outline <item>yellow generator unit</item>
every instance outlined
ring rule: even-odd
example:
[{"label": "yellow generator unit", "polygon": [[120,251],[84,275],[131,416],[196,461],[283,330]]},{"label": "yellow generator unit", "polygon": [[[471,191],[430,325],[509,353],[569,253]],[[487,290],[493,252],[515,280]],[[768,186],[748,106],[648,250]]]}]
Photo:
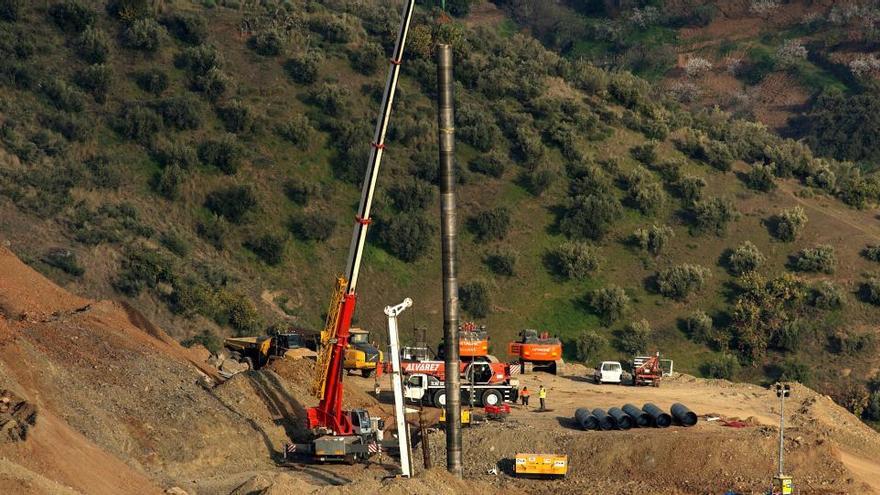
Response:
[{"label": "yellow generator unit", "polygon": [[[461,409],[461,425],[471,425],[471,411],[467,409]],[[439,420],[441,424],[445,424],[446,420],[445,412],[446,413],[445,408],[441,409],[441,414]]]},{"label": "yellow generator unit", "polygon": [[568,459],[567,455],[546,454],[518,453],[515,459],[515,473],[518,475],[533,475],[553,477],[563,477],[566,475],[568,466]]}]

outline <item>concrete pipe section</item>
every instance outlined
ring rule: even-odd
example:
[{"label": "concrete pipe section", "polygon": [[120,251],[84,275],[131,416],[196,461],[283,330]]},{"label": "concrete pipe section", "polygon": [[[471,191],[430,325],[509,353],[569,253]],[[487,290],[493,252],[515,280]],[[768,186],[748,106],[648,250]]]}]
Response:
[{"label": "concrete pipe section", "polygon": [[633,427],[634,422],[631,417],[618,407],[613,407],[608,410],[608,413],[615,421],[617,428],[621,430],[627,430]]},{"label": "concrete pipe section", "polygon": [[592,414],[590,410],[585,408],[578,408],[575,412],[575,418],[577,422],[583,429],[588,430],[594,430],[599,428],[599,420],[594,416]]},{"label": "concrete pipe section", "polygon": [[681,403],[676,403],[672,405],[671,410],[672,415],[678,424],[688,427],[694,426],[698,420],[697,415]]},{"label": "concrete pipe section", "polygon": [[592,411],[592,415],[598,420],[598,425],[600,430],[610,430],[616,427],[615,419],[609,415],[602,409],[597,408]]},{"label": "concrete pipe section", "polygon": [[634,425],[641,427],[647,427],[651,426],[652,422],[651,416],[639,408],[632,404],[625,404],[622,409],[624,412],[632,418]]},{"label": "concrete pipe section", "polygon": [[651,403],[647,403],[643,406],[643,410],[652,418],[652,424],[659,428],[665,428],[670,426],[672,422],[672,417],[655,405]]}]

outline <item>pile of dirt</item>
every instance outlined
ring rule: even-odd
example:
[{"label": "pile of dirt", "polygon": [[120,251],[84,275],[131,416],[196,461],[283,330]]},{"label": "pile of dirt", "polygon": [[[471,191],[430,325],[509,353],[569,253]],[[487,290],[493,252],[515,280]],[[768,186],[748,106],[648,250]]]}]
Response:
[{"label": "pile of dirt", "polygon": [[22,399],[9,390],[0,390],[0,443],[26,440],[28,429],[36,424],[37,414],[36,407]]}]

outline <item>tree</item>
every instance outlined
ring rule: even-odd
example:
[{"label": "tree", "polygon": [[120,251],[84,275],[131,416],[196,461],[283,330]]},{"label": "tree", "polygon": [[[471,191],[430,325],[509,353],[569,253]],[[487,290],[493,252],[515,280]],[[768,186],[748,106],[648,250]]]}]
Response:
[{"label": "tree", "polygon": [[587,363],[596,360],[607,344],[607,339],[594,330],[584,330],[578,337],[576,342],[577,358],[582,362]]},{"label": "tree", "polygon": [[655,225],[651,225],[650,227],[637,229],[632,236],[633,243],[641,249],[650,253],[655,256],[659,256],[666,247],[674,234],[673,230],[669,227],[664,225],[659,226]]},{"label": "tree", "polygon": [[761,267],[765,263],[766,258],[754,244],[749,241],[745,241],[730,253],[727,262],[731,273],[738,276],[754,271]]},{"label": "tree", "polygon": [[236,224],[241,223],[244,219],[245,215],[257,205],[257,198],[251,187],[242,185],[233,185],[215,190],[208,194],[203,205],[213,213],[223,217],[229,221]]},{"label": "tree", "polygon": [[657,284],[659,292],[663,296],[679,300],[685,300],[693,294],[700,291],[705,285],[706,279],[710,277],[711,273],[709,269],[698,265],[687,264],[683,264],[674,267],[662,270],[657,275]]},{"label": "tree", "polygon": [[513,253],[500,251],[486,255],[485,262],[488,267],[493,273],[509,277],[515,275],[516,256]]},{"label": "tree", "polygon": [[598,249],[582,241],[567,241],[562,244],[548,253],[548,262],[554,272],[563,277],[573,280],[577,280],[586,279],[590,274],[598,269],[602,261],[602,259],[598,252]]},{"label": "tree", "polygon": [[602,319],[604,323],[610,324],[624,316],[629,310],[630,299],[622,288],[611,284],[610,286],[598,289],[592,292],[589,296],[589,303],[594,312]]},{"label": "tree", "polygon": [[335,230],[336,226],[336,219],[329,214],[319,211],[314,211],[310,212],[302,212],[295,215],[291,218],[290,225],[291,232],[298,238],[305,241],[318,241],[323,242],[329,239]]},{"label": "tree", "polygon": [[840,309],[845,305],[846,299],[846,295],[843,289],[842,289],[832,281],[824,280],[819,282],[813,287],[810,302],[813,306],[819,309],[830,310]]},{"label": "tree", "polygon": [[777,188],[774,179],[774,170],[775,168],[773,164],[762,164],[754,164],[747,174],[745,182],[748,187],[758,191],[767,192]]},{"label": "tree", "polygon": [[471,217],[468,221],[468,225],[478,241],[483,242],[490,240],[501,240],[505,238],[508,232],[510,225],[510,211],[505,207],[500,207],[490,210],[485,210]]},{"label": "tree", "polygon": [[560,231],[569,237],[577,239],[587,239],[602,240],[614,223],[622,217],[623,211],[619,201],[614,196],[607,194],[592,194],[584,196],[577,196],[570,201],[559,223]]},{"label": "tree", "polygon": [[707,344],[712,341],[713,323],[712,319],[708,314],[701,310],[696,310],[684,319],[684,328],[688,335],[694,342]]},{"label": "tree", "polygon": [[731,329],[735,343],[743,359],[753,362],[763,356],[770,343],[779,340],[778,334],[801,316],[808,294],[804,282],[796,276],[785,274],[769,280],[758,272],[751,272],[740,279],[740,293],[737,297],[731,315]]},{"label": "tree", "polygon": [[470,281],[459,286],[458,294],[462,309],[471,316],[477,318],[485,318],[489,314],[491,307],[488,288],[486,284],[480,281]]},{"label": "tree", "polygon": [[732,380],[740,366],[738,359],[733,355],[725,353],[708,361],[701,366],[701,373],[708,378]]},{"label": "tree", "polygon": [[618,346],[620,350],[630,355],[639,355],[647,352],[649,343],[651,339],[653,332],[648,321],[644,319],[631,322],[624,327],[618,334]]},{"label": "tree", "polygon": [[399,211],[410,212],[423,210],[429,207],[434,200],[434,188],[429,184],[418,179],[413,178],[396,184],[389,188],[388,193],[392,203]]},{"label": "tree", "polygon": [[794,258],[791,264],[792,268],[798,271],[809,272],[820,272],[830,274],[834,272],[836,267],[836,256],[834,246],[826,245],[820,245],[813,248],[806,248],[800,251]]},{"label": "tree", "polygon": [[313,84],[317,79],[319,66],[323,58],[320,52],[312,51],[295,54],[284,63],[284,69],[294,82],[305,85]]},{"label": "tree", "polygon": [[244,245],[266,263],[273,266],[277,266],[283,261],[285,244],[286,239],[283,235],[265,234],[245,241]]},{"label": "tree", "polygon": [[377,235],[380,245],[390,253],[405,262],[414,262],[426,254],[430,246],[431,240],[435,229],[421,213],[410,212],[396,214],[387,219],[383,219],[379,222]]},{"label": "tree", "polygon": [[739,215],[731,201],[726,199],[716,197],[711,199],[694,203],[691,209],[693,220],[693,228],[695,232],[700,233],[709,231],[713,232],[717,235],[722,235],[725,233],[728,223],[737,219]]},{"label": "tree", "polygon": [[802,232],[808,220],[807,215],[801,206],[794,206],[796,207],[784,210],[774,217],[772,230],[775,237],[785,242],[792,242],[798,238]]},{"label": "tree", "polygon": [[707,184],[703,178],[692,176],[683,176],[675,184],[675,189],[679,197],[683,200],[686,205],[691,205],[696,203],[702,199],[702,192]]}]

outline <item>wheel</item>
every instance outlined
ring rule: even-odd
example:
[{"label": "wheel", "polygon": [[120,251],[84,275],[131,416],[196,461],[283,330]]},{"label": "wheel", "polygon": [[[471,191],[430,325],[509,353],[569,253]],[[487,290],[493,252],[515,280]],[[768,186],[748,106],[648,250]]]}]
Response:
[{"label": "wheel", "polygon": [[246,357],[240,362],[246,365],[248,370],[254,370],[256,369],[254,365],[254,363],[251,357]]},{"label": "wheel", "polygon": [[433,397],[433,402],[434,406],[440,408],[444,408],[446,404],[446,394],[445,390],[438,390]]},{"label": "wheel", "polygon": [[363,369],[362,368],[361,373],[364,378],[368,378],[372,375],[375,370],[376,369]]},{"label": "wheel", "polygon": [[565,365],[564,360],[560,359],[554,362],[553,369],[553,373],[556,375],[563,375],[565,371]]},{"label": "wheel", "polygon": [[489,389],[484,392],[482,396],[481,401],[483,406],[496,406],[502,403],[503,399],[501,393],[497,390],[493,389]]},{"label": "wheel", "polygon": [[235,361],[241,361],[242,355],[241,357],[241,353],[237,351],[233,351],[230,355],[229,358]]}]

